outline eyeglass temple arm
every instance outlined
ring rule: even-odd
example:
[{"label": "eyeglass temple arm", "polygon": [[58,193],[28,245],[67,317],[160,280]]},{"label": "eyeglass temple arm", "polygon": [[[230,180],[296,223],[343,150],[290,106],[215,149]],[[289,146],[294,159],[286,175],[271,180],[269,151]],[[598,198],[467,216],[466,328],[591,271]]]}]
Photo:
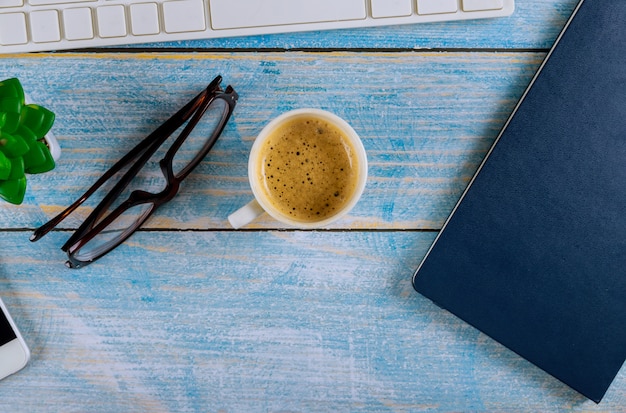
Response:
[{"label": "eyeglass temple arm", "polygon": [[[181,122],[181,114],[184,121],[195,110],[199,97],[206,93],[213,83],[210,86],[189,102],[174,115],[167,120],[154,131],[133,148],[133,149],[117,162],[102,176],[80,197],[72,204],[63,211],[46,223],[35,230],[31,236],[30,241],[34,242],[40,239],[61,222],[77,208],[108,180],[125,166],[133,159],[140,155],[149,149],[155,144],[159,147],[165,137],[165,139],[178,128]],[[159,142],[152,142],[156,137]]]},{"label": "eyeglass temple arm", "polygon": [[80,197],[73,203],[63,211],[46,223],[35,230],[31,236],[29,241],[37,241],[55,227],[82,204],[87,199],[103,185],[108,180],[120,170],[132,159],[147,149],[143,145],[146,140],[153,135],[150,135],[134,148],[115,164],[102,176]]}]

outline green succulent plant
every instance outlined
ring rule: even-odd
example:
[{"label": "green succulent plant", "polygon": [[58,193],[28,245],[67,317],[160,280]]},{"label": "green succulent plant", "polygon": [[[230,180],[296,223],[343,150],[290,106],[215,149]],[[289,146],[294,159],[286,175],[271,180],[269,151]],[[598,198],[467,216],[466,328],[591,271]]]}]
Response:
[{"label": "green succulent plant", "polygon": [[21,204],[24,198],[27,183],[25,174],[37,174],[50,171],[56,166],[50,151],[43,138],[52,127],[55,117],[54,113],[43,107],[32,104],[26,104],[23,88],[18,79],[12,78],[0,82],[0,197],[11,204]]}]

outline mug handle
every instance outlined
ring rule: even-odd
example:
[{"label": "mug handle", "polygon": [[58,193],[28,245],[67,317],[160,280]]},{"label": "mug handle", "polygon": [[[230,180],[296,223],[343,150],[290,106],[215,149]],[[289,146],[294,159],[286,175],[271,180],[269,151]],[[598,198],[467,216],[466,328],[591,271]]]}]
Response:
[{"label": "mug handle", "polygon": [[233,228],[238,229],[247,224],[251,222],[259,216],[265,211],[255,199],[254,199],[233,213],[228,216],[228,220]]}]

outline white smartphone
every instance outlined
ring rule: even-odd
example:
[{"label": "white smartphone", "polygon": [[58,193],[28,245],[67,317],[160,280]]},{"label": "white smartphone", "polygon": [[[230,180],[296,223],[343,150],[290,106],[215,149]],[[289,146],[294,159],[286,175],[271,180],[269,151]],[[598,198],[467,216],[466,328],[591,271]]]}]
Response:
[{"label": "white smartphone", "polygon": [[22,369],[27,363],[30,357],[30,353],[26,344],[10,316],[2,300],[0,298],[0,380]]}]

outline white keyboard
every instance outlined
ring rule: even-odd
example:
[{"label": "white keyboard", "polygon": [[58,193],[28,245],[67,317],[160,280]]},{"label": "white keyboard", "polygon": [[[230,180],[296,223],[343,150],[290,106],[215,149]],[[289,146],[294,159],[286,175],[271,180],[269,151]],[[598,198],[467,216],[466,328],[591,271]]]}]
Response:
[{"label": "white keyboard", "polygon": [[514,9],[514,0],[0,0],[0,53],[43,51],[166,41],[172,41],[276,33],[388,25],[495,17],[510,15]]}]

